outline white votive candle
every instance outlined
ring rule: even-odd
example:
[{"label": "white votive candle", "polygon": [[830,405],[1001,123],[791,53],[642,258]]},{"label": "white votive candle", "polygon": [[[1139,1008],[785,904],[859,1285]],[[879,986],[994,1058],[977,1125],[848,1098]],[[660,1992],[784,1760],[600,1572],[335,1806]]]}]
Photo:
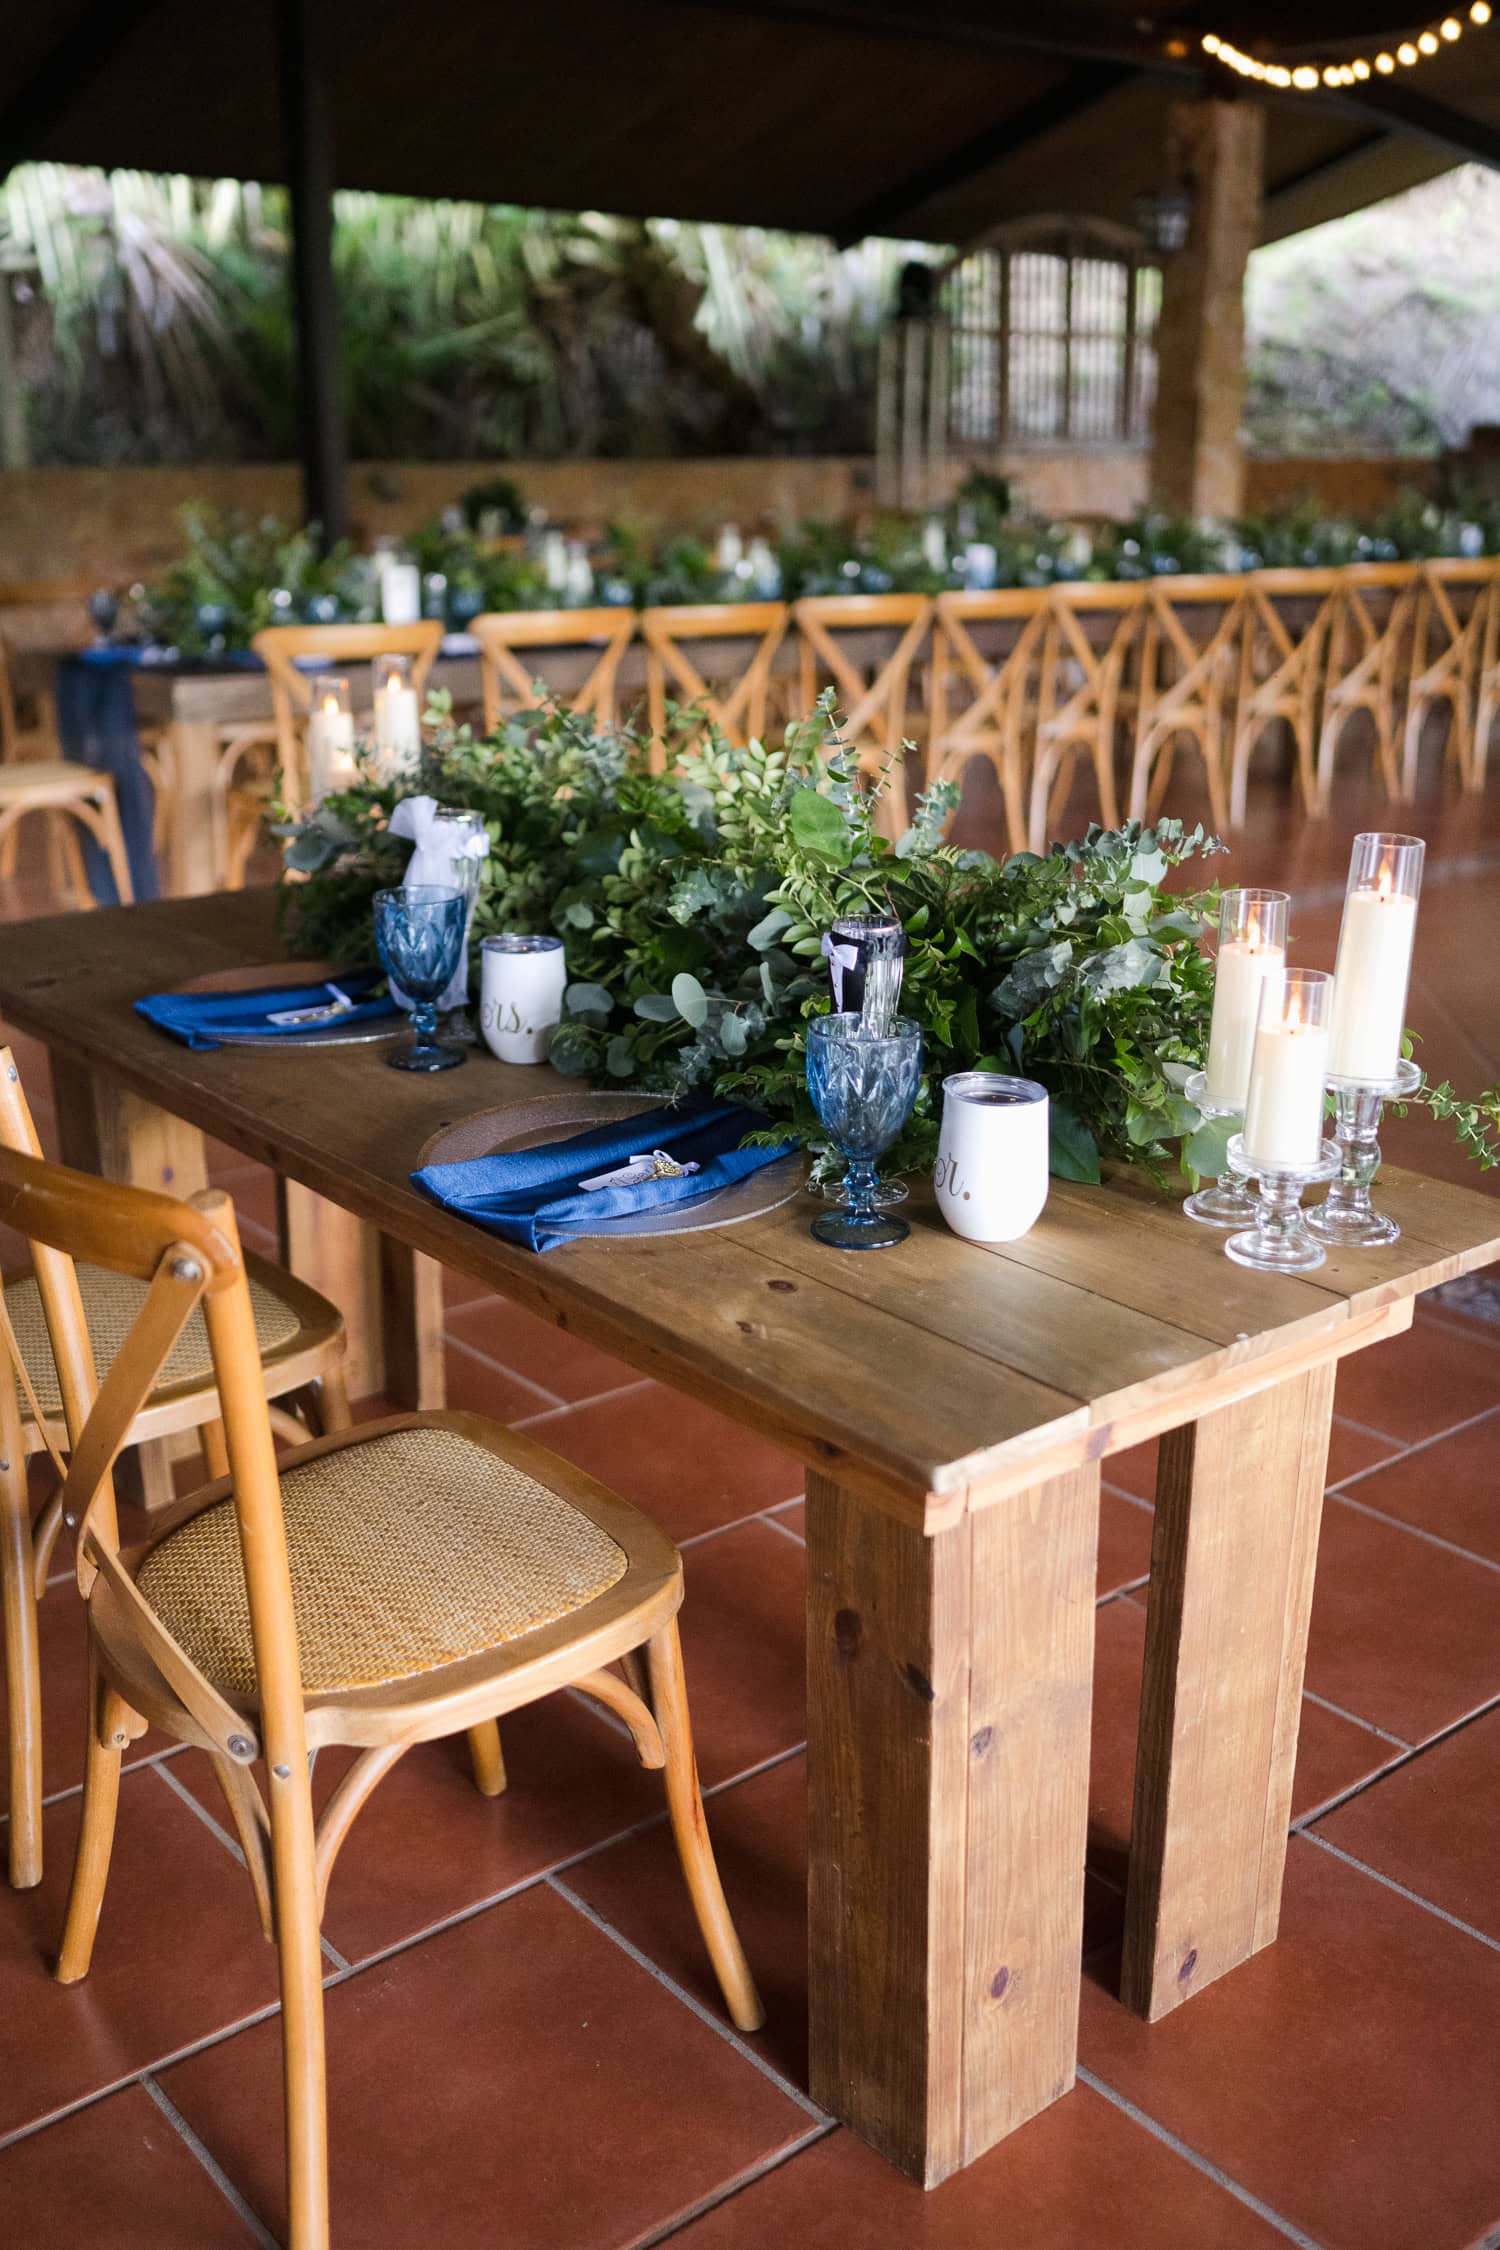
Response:
[{"label": "white votive candle", "polygon": [[1278,974],[1285,967],[1288,893],[1230,890],[1221,901],[1220,940],[1216,958],[1214,997],[1206,1075],[1208,1101],[1220,1111],[1243,1111],[1247,1097],[1262,988],[1267,975]]},{"label": "white votive candle", "polygon": [[1327,976],[1314,972],[1293,972],[1268,981],[1264,986],[1252,1057],[1243,1139],[1247,1163],[1262,1170],[1312,1168],[1318,1162],[1329,1048],[1326,1002]]},{"label": "white votive candle", "polygon": [[1424,849],[1419,839],[1371,834],[1356,839],[1337,952],[1329,1065],[1332,1075],[1377,1085],[1394,1078],[1400,1060]]}]

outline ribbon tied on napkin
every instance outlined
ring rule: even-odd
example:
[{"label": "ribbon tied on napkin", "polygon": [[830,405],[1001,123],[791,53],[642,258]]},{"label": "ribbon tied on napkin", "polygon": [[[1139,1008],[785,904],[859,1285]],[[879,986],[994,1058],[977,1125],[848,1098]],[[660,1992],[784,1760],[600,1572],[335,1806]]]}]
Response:
[{"label": "ribbon tied on napkin", "polygon": [[[740,1146],[747,1132],[769,1127],[769,1118],[732,1103],[697,1097],[676,1105],[650,1109],[630,1118],[528,1149],[424,1167],[411,1175],[414,1183],[447,1208],[500,1235],[542,1253],[578,1235],[610,1234],[612,1221],[663,1207],[684,1207],[711,1196],[788,1153],[796,1144],[791,1136],[773,1146]],[[637,1169],[635,1160],[665,1153],[679,1169],[664,1177],[662,1166],[624,1183],[586,1185],[614,1167]]]}]

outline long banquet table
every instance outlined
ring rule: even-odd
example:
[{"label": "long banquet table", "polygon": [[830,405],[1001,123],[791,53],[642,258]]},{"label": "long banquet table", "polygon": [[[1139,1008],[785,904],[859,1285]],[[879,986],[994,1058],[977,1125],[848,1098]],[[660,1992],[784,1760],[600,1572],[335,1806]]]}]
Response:
[{"label": "long banquet table", "polygon": [[403,1404],[440,1402],[439,1260],[797,1451],[808,1467],[811,2093],[916,2179],[936,2184],[1067,2090],[1075,2073],[1100,1460],[1162,1432],[1122,1991],[1149,2018],[1176,2006],[1275,1938],[1336,1361],[1408,1327],[1416,1293],[1500,1254],[1500,1207],[1480,1194],[1396,1170],[1382,1174],[1381,1199],[1404,1230],[1387,1250],[1338,1253],[1306,1278],[1247,1272],[1224,1259],[1220,1238],[1183,1221],[1174,1196],[1123,1173],[1098,1189],[1055,1182],[1044,1217],[1021,1242],[981,1249],[948,1234],[919,1189],[910,1241],[888,1258],[849,1257],[812,1241],[804,1199],[735,1228],[670,1237],[579,1241],[541,1258],[500,1241],[423,1199],[407,1175],[444,1123],[547,1091],[550,1074],[480,1058],[436,1079],[388,1071],[382,1046],[189,1052],[134,1014],[133,999],[204,972],[277,961],[272,893],[252,891],[10,925],[0,957],[0,1017],[48,1044],[65,1156],[120,1177],[186,1194],[204,1183],[204,1132],[283,1175],[287,1254],[344,1307],[369,1373]]}]

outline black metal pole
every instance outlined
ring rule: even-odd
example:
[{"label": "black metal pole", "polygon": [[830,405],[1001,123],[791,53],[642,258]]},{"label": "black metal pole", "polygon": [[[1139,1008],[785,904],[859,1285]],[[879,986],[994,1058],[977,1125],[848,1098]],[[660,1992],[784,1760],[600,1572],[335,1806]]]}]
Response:
[{"label": "black metal pole", "polygon": [[321,0],[277,0],[277,25],[281,86],[281,108],[292,223],[292,282],[299,390],[299,425],[305,517],[320,524],[325,545],[334,544],[347,533],[345,432],[339,381],[336,302],[332,256],[334,172],[326,103]]}]

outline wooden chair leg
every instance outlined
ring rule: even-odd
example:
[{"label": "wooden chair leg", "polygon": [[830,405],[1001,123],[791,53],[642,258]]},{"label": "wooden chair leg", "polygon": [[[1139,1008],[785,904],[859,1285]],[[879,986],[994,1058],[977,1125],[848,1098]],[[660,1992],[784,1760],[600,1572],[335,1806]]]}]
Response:
[{"label": "wooden chair leg", "polygon": [[648,1651],[652,1701],[666,1755],[666,1791],[674,1838],[698,1924],[732,2019],[740,2031],[751,2032],[761,2028],[766,2016],[725,1900],[707,1828],[694,1755],[678,1627],[674,1618],[649,1640]]},{"label": "wooden chair leg", "polygon": [[318,1889],[309,1777],[287,1769],[271,1778],[271,1833],[274,1874],[273,1888],[281,1991],[289,2232],[286,2250],[330,2250],[327,2162],[326,2075]]},{"label": "wooden chair leg", "polygon": [[487,1797],[497,1797],[505,1792],[507,1780],[498,1722],[492,1719],[466,1730],[476,1788]]},{"label": "wooden chair leg", "polygon": [[58,855],[58,879],[55,885],[59,895],[64,887],[71,891],[74,905],[79,911],[92,910],[95,904],[89,885],[76,825],[70,817],[61,814],[49,817],[49,857],[54,844]]},{"label": "wooden chair leg", "polygon": [[1415,796],[1421,731],[1431,703],[1426,699],[1412,698],[1408,705],[1403,735],[1403,748],[1398,788],[1393,792],[1399,801],[1411,801]]},{"label": "wooden chair leg", "polygon": [[124,1741],[123,1705],[101,1676],[91,1640],[88,1697],[89,1727],[82,1804],[82,1818],[63,1939],[55,1974],[59,1982],[70,1985],[88,1974],[108,1876],[115,1829]]},{"label": "wooden chair leg", "polygon": [[103,846],[113,874],[120,904],[133,903],[133,887],[125,841],[115,798],[112,789],[101,802],[99,811]]},{"label": "wooden chair leg", "polygon": [[318,1384],[318,1403],[323,1435],[349,1429],[352,1425],[345,1367],[342,1359],[330,1361],[322,1371]]},{"label": "wooden chair leg", "polygon": [[41,1699],[34,1561],[25,1463],[17,1431],[3,1441],[8,1459],[0,1460],[0,1609],[3,1613],[5,1672],[8,1700],[9,1773],[9,1879],[15,1889],[34,1888],[42,1874],[42,1796]]},{"label": "wooden chair leg", "polygon": [[213,1482],[229,1473],[229,1462],[223,1422],[216,1418],[200,1426],[199,1439],[207,1481]]}]

